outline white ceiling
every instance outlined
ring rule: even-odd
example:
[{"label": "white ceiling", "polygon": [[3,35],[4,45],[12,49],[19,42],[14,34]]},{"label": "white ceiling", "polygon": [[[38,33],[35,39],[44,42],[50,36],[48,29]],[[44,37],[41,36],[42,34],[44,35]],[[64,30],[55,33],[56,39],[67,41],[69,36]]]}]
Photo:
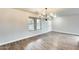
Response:
[{"label": "white ceiling", "polygon": [[[79,15],[79,8],[48,8],[47,12],[50,13],[55,13],[59,16],[68,16]],[[45,8],[20,8],[22,9],[27,11],[27,10],[31,12],[39,14],[43,13],[43,12]]]},{"label": "white ceiling", "polygon": [[33,12],[39,12],[43,10],[43,8],[25,8],[25,10],[29,10]]},{"label": "white ceiling", "polygon": [[[28,10],[34,12],[39,13],[39,14],[44,12],[45,8],[23,8],[24,10]],[[62,10],[62,8],[48,8],[47,11],[48,13],[53,12],[51,13],[56,13]]]}]

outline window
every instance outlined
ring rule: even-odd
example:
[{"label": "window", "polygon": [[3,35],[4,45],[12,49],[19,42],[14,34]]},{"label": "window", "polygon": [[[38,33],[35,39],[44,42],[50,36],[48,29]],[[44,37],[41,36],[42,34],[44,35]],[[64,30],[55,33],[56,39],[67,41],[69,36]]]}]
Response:
[{"label": "window", "polygon": [[39,19],[29,19],[28,22],[28,29],[31,30],[37,30],[41,29],[41,20]]}]

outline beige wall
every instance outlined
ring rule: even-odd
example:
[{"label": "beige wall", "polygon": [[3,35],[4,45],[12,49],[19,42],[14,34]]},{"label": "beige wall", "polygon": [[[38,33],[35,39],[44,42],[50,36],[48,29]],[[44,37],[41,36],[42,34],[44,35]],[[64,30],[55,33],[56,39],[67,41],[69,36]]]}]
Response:
[{"label": "beige wall", "polygon": [[[32,13],[30,13],[26,11],[25,13],[24,11],[18,10],[17,9],[10,9],[10,8],[0,8],[0,24],[1,26],[0,26],[0,29],[4,29],[5,30],[5,29],[8,29],[10,32],[11,30],[16,30],[16,29],[19,29],[20,30],[25,28],[25,25],[27,23],[27,20],[28,20],[28,16],[36,16],[35,14]],[[4,28],[6,28],[4,29]],[[2,28],[1,28],[2,27]]]}]

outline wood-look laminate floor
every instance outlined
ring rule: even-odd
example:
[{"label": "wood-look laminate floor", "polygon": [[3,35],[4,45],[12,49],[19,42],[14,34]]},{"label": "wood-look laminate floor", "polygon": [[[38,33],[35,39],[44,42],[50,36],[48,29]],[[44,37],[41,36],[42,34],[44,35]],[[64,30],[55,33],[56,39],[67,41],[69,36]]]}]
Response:
[{"label": "wood-look laminate floor", "polygon": [[71,35],[62,33],[54,32],[49,32],[49,33],[37,36],[37,39],[34,41],[28,44],[25,48],[27,50],[78,50],[79,48],[79,36]]},{"label": "wood-look laminate floor", "polygon": [[19,41],[7,44],[0,46],[0,50],[79,50],[79,36],[72,35],[63,33],[56,32],[52,31],[53,32],[50,32],[40,35],[34,37],[26,38],[28,39],[23,39]]}]

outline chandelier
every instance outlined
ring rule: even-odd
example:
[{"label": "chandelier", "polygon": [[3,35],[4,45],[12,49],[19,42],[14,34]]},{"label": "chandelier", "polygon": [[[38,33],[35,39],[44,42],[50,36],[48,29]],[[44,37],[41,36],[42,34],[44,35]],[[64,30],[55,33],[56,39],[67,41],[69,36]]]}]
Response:
[{"label": "chandelier", "polygon": [[47,22],[48,17],[47,19],[48,13],[47,12],[47,8],[44,8],[42,12],[39,17],[42,19],[45,19]]},{"label": "chandelier", "polygon": [[47,12],[50,10],[47,8],[45,8],[40,12],[38,17],[34,17],[30,16],[29,18],[36,19],[41,19],[46,20],[46,21],[54,18],[55,16],[56,18],[56,14],[51,13]]}]

